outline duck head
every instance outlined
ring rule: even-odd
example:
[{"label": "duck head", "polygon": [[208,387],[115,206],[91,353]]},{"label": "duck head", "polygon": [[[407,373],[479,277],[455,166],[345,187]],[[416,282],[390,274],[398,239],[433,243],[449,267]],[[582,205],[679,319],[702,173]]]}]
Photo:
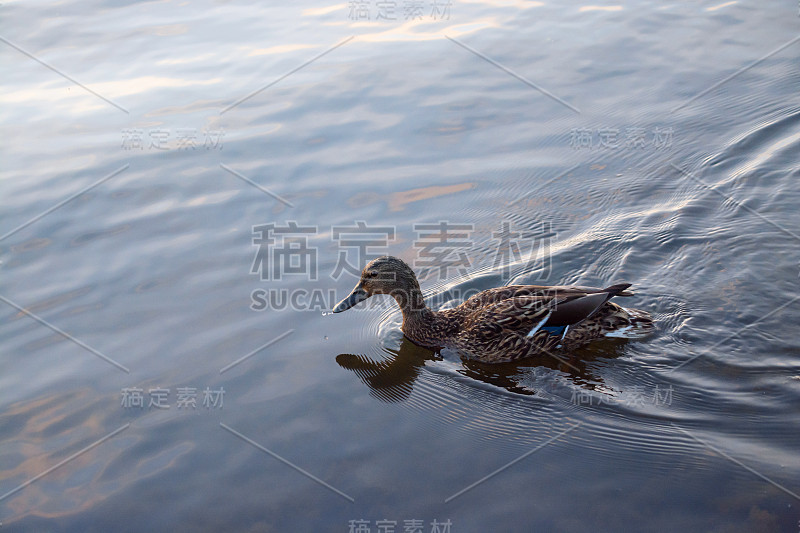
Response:
[{"label": "duck head", "polygon": [[338,303],[333,310],[335,314],[348,309],[376,294],[387,294],[393,296],[403,310],[411,309],[424,308],[425,306],[419,284],[413,271],[403,260],[390,256],[383,256],[373,260],[364,267],[359,282],[347,297]]}]

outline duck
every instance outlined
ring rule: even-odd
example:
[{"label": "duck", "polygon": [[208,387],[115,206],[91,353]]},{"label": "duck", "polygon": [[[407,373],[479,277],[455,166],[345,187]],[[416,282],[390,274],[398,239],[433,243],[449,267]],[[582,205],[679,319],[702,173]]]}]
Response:
[{"label": "duck", "polygon": [[629,283],[621,283],[602,288],[572,286],[510,285],[487,289],[472,296],[458,306],[449,309],[433,310],[426,305],[418,280],[412,268],[401,259],[391,256],[381,256],[370,261],[363,269],[359,280],[353,290],[333,308],[332,313],[341,313],[376,295],[387,295],[394,298],[402,313],[401,332],[416,345],[436,350],[448,348],[469,359],[485,363],[503,363],[527,358],[572,351],[596,340],[606,338],[638,339],[649,335],[655,326],[651,315],[645,311],[621,307],[610,299],[633,296]]}]

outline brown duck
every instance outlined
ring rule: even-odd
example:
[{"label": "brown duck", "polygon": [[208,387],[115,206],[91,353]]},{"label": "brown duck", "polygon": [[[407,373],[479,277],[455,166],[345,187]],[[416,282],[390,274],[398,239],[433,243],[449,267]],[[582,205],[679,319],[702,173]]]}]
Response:
[{"label": "brown duck", "polygon": [[403,316],[402,333],[417,345],[433,348],[451,348],[472,359],[488,363],[498,363],[547,354],[557,350],[568,351],[603,337],[640,338],[651,332],[654,326],[650,315],[643,311],[623,308],[610,301],[613,297],[634,295],[626,290],[631,284],[616,284],[603,289],[567,286],[514,285],[489,289],[474,295],[455,308],[435,311],[427,307],[414,271],[397,257],[383,256],[372,261],[363,269],[360,281],[348,296],[335,306],[333,313],[342,312],[376,294],[388,294],[397,301]]}]

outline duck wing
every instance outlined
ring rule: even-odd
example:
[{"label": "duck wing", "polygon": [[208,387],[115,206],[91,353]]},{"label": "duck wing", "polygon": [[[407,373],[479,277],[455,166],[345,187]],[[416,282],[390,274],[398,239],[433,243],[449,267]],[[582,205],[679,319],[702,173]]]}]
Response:
[{"label": "duck wing", "polygon": [[615,296],[628,296],[633,294],[626,290],[631,284],[616,284],[603,289],[597,289],[581,287],[569,287],[559,288],[564,290],[563,294],[568,294],[573,297],[562,303],[558,304],[544,325],[544,327],[554,327],[574,325],[591,316],[596,312],[608,301]]},{"label": "duck wing", "polygon": [[535,295],[537,296],[520,296],[509,298],[487,306],[465,316],[463,322],[462,331],[470,337],[479,342],[487,342],[493,339],[513,333],[524,336],[534,333],[547,322],[558,305],[562,305],[576,297],[572,296],[555,298],[551,296]]},{"label": "duck wing", "polygon": [[[609,300],[615,296],[633,294],[625,291],[631,284],[618,284],[602,289],[583,287],[561,287],[511,286],[502,288],[515,295],[478,308],[464,316],[462,330],[479,340],[487,340],[513,332],[523,336],[532,336],[543,327],[554,327],[574,325],[593,315]],[[492,291],[495,298],[504,292]]]}]

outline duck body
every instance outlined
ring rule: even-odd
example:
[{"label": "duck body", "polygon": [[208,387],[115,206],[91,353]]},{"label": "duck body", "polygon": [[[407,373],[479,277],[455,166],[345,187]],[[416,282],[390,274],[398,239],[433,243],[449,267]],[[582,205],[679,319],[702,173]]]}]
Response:
[{"label": "duck body", "polygon": [[430,348],[452,348],[469,358],[488,363],[498,363],[571,350],[603,337],[638,338],[652,332],[653,321],[647,312],[623,308],[609,300],[617,296],[627,297],[634,295],[626,290],[631,284],[613,285],[604,289],[585,287],[514,285],[484,290],[454,308],[434,312],[426,306],[416,276],[406,263],[396,257],[384,256],[372,261],[363,269],[361,279],[351,293],[334,308],[334,313],[344,311],[375,294],[388,294],[394,297],[401,309],[403,317],[402,330],[405,336],[415,343]]}]

